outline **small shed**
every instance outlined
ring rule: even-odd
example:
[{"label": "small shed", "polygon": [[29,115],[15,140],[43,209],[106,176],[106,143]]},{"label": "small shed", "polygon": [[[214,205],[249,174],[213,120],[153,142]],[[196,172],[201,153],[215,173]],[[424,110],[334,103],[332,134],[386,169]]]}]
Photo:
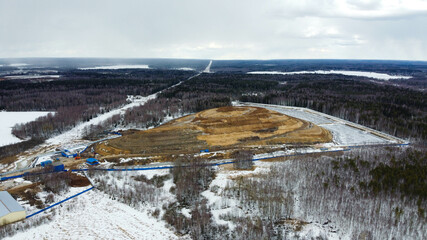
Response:
[{"label": "small shed", "polygon": [[0,226],[1,226],[18,221],[25,219],[26,215],[26,212],[24,208],[6,191],[0,191]]},{"label": "small shed", "polygon": [[200,150],[200,153],[204,153],[204,152],[208,153],[209,151],[209,149],[204,149]]},{"label": "small shed", "polygon": [[44,161],[39,164],[43,167],[45,167],[51,165],[52,165],[52,161],[50,160],[46,160],[48,161]]},{"label": "small shed", "polygon": [[99,164],[98,160],[94,158],[88,158],[86,161],[87,163],[91,165],[95,165]]}]

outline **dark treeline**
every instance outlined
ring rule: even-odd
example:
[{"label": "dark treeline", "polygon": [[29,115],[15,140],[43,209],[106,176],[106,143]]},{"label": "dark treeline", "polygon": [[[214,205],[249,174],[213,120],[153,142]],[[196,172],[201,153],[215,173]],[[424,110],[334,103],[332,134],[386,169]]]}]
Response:
[{"label": "dark treeline", "polygon": [[97,139],[109,130],[112,130],[117,127],[140,128],[145,128],[156,127],[163,123],[166,118],[174,118],[208,109],[231,105],[231,100],[229,96],[209,93],[202,95],[195,93],[185,93],[179,96],[182,98],[170,97],[172,98],[161,97],[148,101],[146,104],[132,108],[127,110],[123,116],[116,115],[109,119],[96,125],[92,125],[85,129],[85,138],[93,140]]},{"label": "dark treeline", "polygon": [[67,77],[63,80],[48,82],[36,83],[9,81],[4,81],[0,82],[0,109],[10,111],[34,111],[38,110],[47,111],[54,111],[55,113],[38,119],[32,122],[23,125],[19,125],[14,128],[13,133],[20,138],[36,137],[37,138],[47,138],[67,130],[79,123],[83,121],[88,121],[100,113],[107,112],[126,103],[127,95],[147,95],[168,87],[182,80],[191,74],[183,71],[169,71],[147,70],[145,71],[137,71],[126,74],[122,72],[121,74],[109,72],[105,73],[87,71],[79,71],[68,73]]},{"label": "dark treeline", "polygon": [[43,143],[44,141],[40,139],[33,139],[35,138],[21,142],[0,147],[0,162],[1,164],[5,163],[2,161],[7,161],[7,158],[12,157],[31,148]]},{"label": "dark treeline", "polygon": [[367,126],[400,137],[421,139],[425,140],[427,137],[427,104],[425,94],[421,92],[385,85],[386,86],[366,82],[335,79],[318,81],[316,80],[300,82],[287,82],[287,84],[279,89],[272,90],[259,95],[245,95],[240,98],[241,101],[246,101],[295,106],[310,108],[325,113]]},{"label": "dark treeline", "polygon": [[[97,133],[103,128],[109,128],[117,126],[129,126],[144,128],[159,125],[167,117],[192,113],[211,108],[230,105],[232,100],[245,101],[306,107],[364,125],[397,136],[421,142],[427,138],[427,105],[424,93],[386,84],[373,83],[364,78],[335,75],[261,75],[219,73],[215,74],[203,74],[159,94],[158,98],[142,106],[128,110],[124,116],[104,126],[93,126]],[[7,110],[55,110],[57,114],[44,117],[32,123],[16,127],[14,133],[21,138],[32,137],[45,138],[65,131],[80,121],[87,121],[98,114],[125,103],[126,95],[145,95],[165,88],[192,75],[184,71],[137,70],[131,71],[102,71],[73,71],[66,74],[66,80],[41,83],[20,83],[9,81],[0,83],[0,107]]]},{"label": "dark treeline", "polygon": [[413,198],[419,198],[418,202],[420,214],[424,215],[425,209],[420,207],[421,200],[427,200],[427,151],[411,151],[409,148],[406,152],[397,154],[398,153],[387,154],[387,158],[391,159],[389,163],[381,163],[370,171],[372,178],[368,183],[360,183],[361,186],[370,188],[375,194],[377,194],[383,191],[388,192],[391,194],[400,193]]},{"label": "dark treeline", "polygon": [[427,106],[425,93],[388,85],[383,85],[366,81],[362,78],[333,75],[292,75],[286,76],[266,75],[228,74],[205,74],[185,82],[176,87],[159,94],[158,98],[145,106],[135,108],[128,111],[122,124],[126,126],[130,124],[139,127],[145,127],[156,126],[161,123],[166,116],[192,113],[210,108],[229,105],[231,100],[235,100],[293,106],[306,107],[354,122],[397,136],[421,142],[427,138]]},{"label": "dark treeline", "polygon": [[140,95],[144,96],[158,91],[172,85],[189,76],[189,73],[181,73],[182,71],[173,71],[174,75],[168,71],[148,71],[143,71],[137,75],[133,74],[123,74],[119,75],[110,73],[106,74],[82,71],[75,73],[69,73],[65,79],[56,81],[36,83],[13,81],[0,81],[0,110],[15,111],[43,111],[47,110],[54,111],[61,107],[76,106],[81,105],[88,106],[92,105],[105,106],[112,105],[116,106],[124,103],[126,99],[126,95]]},{"label": "dark treeline", "polygon": [[231,105],[231,101],[229,97],[225,96],[219,96],[215,94],[209,93],[202,95],[187,93],[178,98],[160,98],[152,100],[143,105],[127,110],[124,116],[123,123],[124,126],[133,126],[141,128],[146,128],[154,126],[157,126],[163,122],[165,117],[174,117],[197,112],[207,109]]},{"label": "dark treeline", "polygon": [[159,97],[175,97],[180,98],[186,94],[191,94],[195,96],[201,96],[211,93],[243,101],[306,107],[364,125],[396,136],[421,140],[427,139],[427,104],[424,92],[411,90],[386,84],[373,83],[362,78],[336,75],[313,75],[315,74],[282,76],[274,75],[221,74],[204,74],[196,78],[192,79],[179,86],[164,93]]}]

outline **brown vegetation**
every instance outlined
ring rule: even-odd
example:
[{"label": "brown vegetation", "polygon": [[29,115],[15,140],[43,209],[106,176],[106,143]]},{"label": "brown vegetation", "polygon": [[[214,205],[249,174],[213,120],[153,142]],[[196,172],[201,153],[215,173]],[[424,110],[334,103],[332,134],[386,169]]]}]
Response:
[{"label": "brown vegetation", "polygon": [[133,131],[129,134],[125,134],[123,137],[103,142],[96,146],[96,152],[104,156],[136,154],[147,155],[166,155],[197,152],[201,149],[219,150],[256,145],[273,145],[291,143],[295,143],[310,144],[322,142],[328,142],[332,140],[332,136],[330,132],[320,127],[306,121],[284,115],[277,112],[257,107],[222,107],[207,110],[180,118],[156,128],[144,131]]}]

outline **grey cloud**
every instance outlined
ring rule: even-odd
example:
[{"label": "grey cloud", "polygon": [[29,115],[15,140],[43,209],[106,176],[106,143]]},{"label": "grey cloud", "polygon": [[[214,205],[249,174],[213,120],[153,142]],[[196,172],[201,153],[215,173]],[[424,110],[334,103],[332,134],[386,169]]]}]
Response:
[{"label": "grey cloud", "polygon": [[[188,0],[179,1],[167,0],[150,1],[126,0],[119,1],[105,0],[94,0],[90,1],[78,0],[18,0],[14,1],[0,0],[0,57],[163,57],[186,58],[254,58],[258,59],[277,58],[371,58],[412,59],[425,60],[427,56],[427,32],[421,30],[427,23],[427,19],[424,8],[408,7],[400,12],[384,8],[384,4],[380,1],[294,0],[274,0],[270,1],[252,0],[218,1]],[[366,21],[367,12],[377,12]]]}]

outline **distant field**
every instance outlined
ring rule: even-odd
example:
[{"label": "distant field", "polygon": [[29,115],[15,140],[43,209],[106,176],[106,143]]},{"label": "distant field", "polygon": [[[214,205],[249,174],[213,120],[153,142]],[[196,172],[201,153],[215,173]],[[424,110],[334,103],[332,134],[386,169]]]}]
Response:
[{"label": "distant field", "polygon": [[34,120],[39,117],[47,115],[47,114],[51,112],[37,112],[33,111],[27,112],[10,112],[0,111],[0,133],[2,137],[0,139],[0,146],[4,146],[10,144],[21,142],[22,140],[14,136],[11,132],[14,125],[19,124],[26,123]]}]

